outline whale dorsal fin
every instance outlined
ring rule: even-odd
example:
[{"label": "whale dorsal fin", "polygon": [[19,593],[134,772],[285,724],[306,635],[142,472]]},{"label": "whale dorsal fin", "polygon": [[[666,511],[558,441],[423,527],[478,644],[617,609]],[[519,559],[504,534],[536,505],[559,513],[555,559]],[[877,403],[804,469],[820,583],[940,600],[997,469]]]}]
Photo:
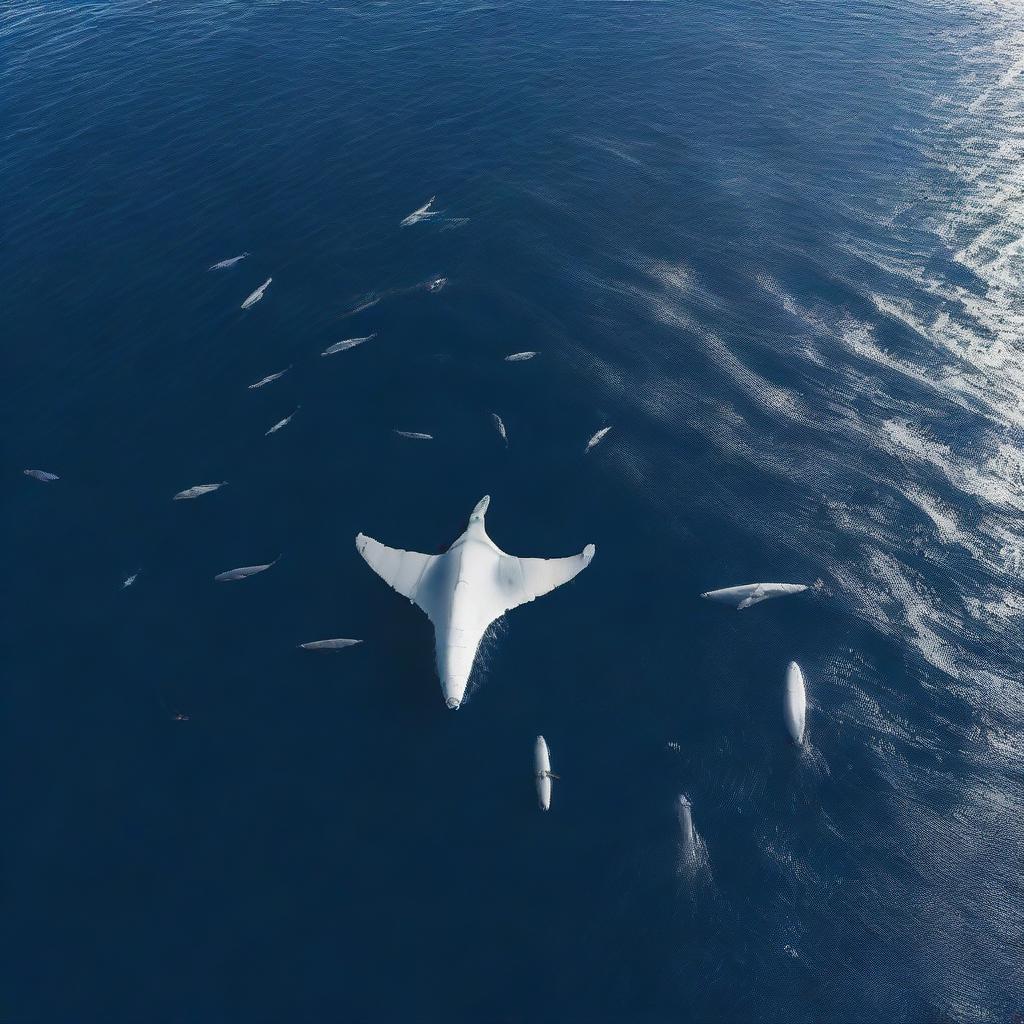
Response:
[{"label": "whale dorsal fin", "polygon": [[357,549],[368,564],[388,585],[411,601],[417,603],[416,598],[417,590],[422,579],[427,570],[437,557],[421,553],[391,548],[363,534],[359,534],[356,539]]}]

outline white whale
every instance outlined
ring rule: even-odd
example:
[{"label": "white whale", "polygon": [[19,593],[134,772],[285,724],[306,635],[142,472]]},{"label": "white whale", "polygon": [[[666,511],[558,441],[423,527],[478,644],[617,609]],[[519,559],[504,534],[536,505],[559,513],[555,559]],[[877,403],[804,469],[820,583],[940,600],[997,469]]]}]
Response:
[{"label": "white whale", "polygon": [[538,736],[535,743],[534,766],[534,772],[539,805],[541,810],[546,811],[550,808],[552,789],[552,780],[560,777],[551,771],[549,750],[544,736]]},{"label": "white whale", "polygon": [[250,255],[246,252],[241,255],[223,260],[216,263],[208,268],[211,271],[231,268]]},{"label": "white whale", "polygon": [[434,624],[437,671],[447,707],[457,709],[462,702],[480,642],[489,625],[506,612],[547,593],[572,579],[591,562],[596,549],[591,543],[578,555],[554,559],[522,558],[506,554],[493,543],[485,530],[485,516],[490,498],[485,496],[475,507],[465,531],[444,554],[432,555],[390,548],[361,533],[356,538],[356,548],[369,565],[385,582],[420,608]]},{"label": "white whale", "polygon": [[807,585],[778,583],[757,583],[726,588],[702,593],[700,597],[718,602],[728,604],[739,610],[744,610],[766,600],[776,597],[799,593],[808,590]]},{"label": "white whale", "polygon": [[376,337],[376,333],[372,333],[367,336],[348,338],[333,344],[321,353],[322,357],[329,356],[358,346]]},{"label": "white whale", "polygon": [[281,371],[271,374],[252,384],[248,385],[248,390],[257,389],[262,387],[281,378],[285,374],[293,367],[290,364],[288,367]]},{"label": "white whale", "polygon": [[678,798],[677,805],[677,814],[680,832],[679,840],[681,857],[686,864],[692,865],[696,859],[697,848],[692,819],[692,804],[686,795],[681,794]]},{"label": "white whale", "polygon": [[240,567],[217,574],[213,579],[217,582],[230,582],[242,580],[265,571],[272,567],[279,561],[281,556],[279,555],[277,559],[267,564]]},{"label": "white whale", "polygon": [[496,413],[492,413],[492,419],[499,435],[507,447],[508,445],[508,439],[505,425],[500,415]]},{"label": "white whale", "polygon": [[784,717],[787,730],[790,736],[797,745],[801,745],[804,739],[806,716],[806,693],[803,675],[798,663],[794,661],[789,663],[786,676],[784,704]]},{"label": "white whale", "polygon": [[173,496],[173,500],[188,500],[196,498],[215,491],[227,485],[227,480],[222,482],[196,485],[179,492]]},{"label": "white whale", "polygon": [[437,211],[431,209],[436,197],[431,197],[423,206],[416,210],[400,221],[400,226],[411,226],[421,221],[437,215]]},{"label": "white whale", "polygon": [[283,419],[274,424],[268,431],[266,431],[264,436],[270,436],[289,424],[301,406],[298,406],[293,412]]},{"label": "white whale", "polygon": [[613,429],[610,425],[599,430],[589,439],[585,448],[585,454],[592,450],[595,446],[599,444],[608,433]]},{"label": "white whale", "polygon": [[249,309],[263,298],[265,292],[272,282],[272,278],[269,278],[247,297],[243,302],[241,306],[242,310]]},{"label": "white whale", "polygon": [[357,639],[338,638],[304,643],[299,645],[300,648],[306,650],[332,650],[341,649],[362,643],[362,641]]}]

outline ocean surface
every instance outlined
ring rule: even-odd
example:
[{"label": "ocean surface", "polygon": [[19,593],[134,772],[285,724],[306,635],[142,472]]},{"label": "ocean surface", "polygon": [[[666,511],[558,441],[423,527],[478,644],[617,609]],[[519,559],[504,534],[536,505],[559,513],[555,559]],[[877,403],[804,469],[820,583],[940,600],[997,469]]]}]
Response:
[{"label": "ocean surface", "polygon": [[[9,3],[0,8],[0,290],[3,310],[4,648],[4,1024],[347,1022],[887,1022],[1006,1022],[1024,1010],[1024,17],[1017,2],[924,0],[481,3]],[[486,493],[490,536],[512,554],[560,557],[596,543],[594,563],[571,584],[508,615],[485,643],[467,703],[448,712],[434,672],[431,624],[369,571],[352,543],[360,530],[394,546],[433,553],[451,543]],[[766,580],[812,584],[811,591],[739,612],[698,598],[707,589]],[[810,698],[805,749],[787,741],[781,710],[789,660],[802,665]],[[537,810],[531,751],[543,732],[559,779],[550,814]],[[676,797],[690,798],[701,857],[694,871],[681,864]],[[224,586],[213,575],[282,556],[268,572]],[[296,645],[336,636],[364,641],[344,651],[310,654]],[[193,484],[229,482],[194,502],[170,499]],[[325,359],[329,344],[373,333],[373,340]],[[265,298],[244,312],[241,301],[269,277]],[[29,467],[61,476],[49,484],[21,475]],[[433,196],[432,216],[399,225]]]}]

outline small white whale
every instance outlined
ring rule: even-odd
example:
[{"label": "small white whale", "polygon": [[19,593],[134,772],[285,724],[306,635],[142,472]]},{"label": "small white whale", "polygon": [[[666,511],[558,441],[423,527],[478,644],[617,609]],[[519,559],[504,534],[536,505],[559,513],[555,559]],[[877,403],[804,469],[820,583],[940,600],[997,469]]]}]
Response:
[{"label": "small white whale", "polygon": [[25,475],[42,482],[53,482],[61,479],[57,474],[37,469],[27,469],[23,471]]},{"label": "small white whale", "polygon": [[269,436],[275,433],[290,423],[290,422],[301,406],[299,405],[293,413],[274,424],[269,430],[265,432],[265,436]]},{"label": "small white whale", "polygon": [[541,810],[546,811],[550,808],[552,789],[552,781],[560,777],[551,771],[549,749],[544,736],[538,736],[535,744],[534,773],[539,805]]},{"label": "small white whale", "polygon": [[398,430],[395,428],[394,433],[399,436],[404,438],[420,440],[434,440],[433,435],[426,433]]},{"label": "small white whale", "polygon": [[784,717],[787,730],[794,743],[801,746],[804,739],[806,715],[806,692],[802,671],[796,662],[792,661],[788,665],[785,684],[784,709]]},{"label": "small white whale", "polygon": [[321,353],[321,356],[328,356],[353,348],[366,342],[376,337],[376,331],[367,336],[345,339],[333,344]]},{"label": "small white whale", "polygon": [[678,838],[677,843],[678,857],[677,868],[679,875],[693,881],[698,873],[707,867],[707,852],[705,844],[693,825],[692,804],[687,794],[680,794],[677,798],[676,806],[678,827]]},{"label": "small white whale", "polygon": [[268,569],[274,565],[280,560],[281,556],[279,554],[278,558],[271,562],[266,564],[242,567],[223,572],[215,576],[214,580],[218,582],[229,582],[241,580],[262,572]]},{"label": "small white whale", "polygon": [[677,814],[680,833],[679,838],[681,856],[685,865],[692,865],[696,862],[697,848],[695,834],[692,821],[692,805],[686,794],[680,794],[677,801]]},{"label": "small white whale", "polygon": [[223,260],[212,265],[207,269],[211,271],[231,268],[249,256],[249,252],[246,252],[238,256]]},{"label": "small white whale", "polygon": [[262,299],[266,290],[272,282],[272,278],[268,278],[265,282],[249,295],[243,302],[241,306],[243,310],[250,308]]},{"label": "small white whale", "polygon": [[350,646],[360,644],[361,640],[339,638],[303,643],[298,646],[305,650],[330,650],[341,649]]},{"label": "small white whale", "polygon": [[803,592],[809,588],[805,585],[777,583],[758,583],[732,587],[706,592],[699,595],[703,598],[730,605],[739,610],[743,610],[769,599]]},{"label": "small white whale", "polygon": [[260,388],[280,378],[288,372],[292,368],[291,364],[283,370],[267,376],[252,384],[248,385],[248,389],[252,390]]},{"label": "small white whale", "polygon": [[126,589],[134,584],[134,583],[138,577],[139,573],[135,573],[135,574],[128,576],[122,583],[121,589]]},{"label": "small white whale", "polygon": [[438,213],[431,208],[437,196],[433,196],[424,205],[403,219],[400,223],[401,227],[411,226],[436,215]]},{"label": "small white whale", "polygon": [[193,499],[198,497],[215,491],[228,484],[227,480],[222,482],[197,485],[184,490],[174,495],[172,500],[182,500]]},{"label": "small white whale", "polygon": [[505,425],[501,417],[496,413],[492,413],[492,419],[499,435],[507,447],[508,445],[508,439]]},{"label": "small white whale", "polygon": [[605,436],[612,430],[612,426],[608,426],[596,432],[589,440],[585,448],[585,454],[591,450],[602,441]]},{"label": "small white whale", "polygon": [[525,351],[523,352],[514,353],[505,357],[505,361],[510,362],[516,362],[530,360],[540,353],[533,351]]}]

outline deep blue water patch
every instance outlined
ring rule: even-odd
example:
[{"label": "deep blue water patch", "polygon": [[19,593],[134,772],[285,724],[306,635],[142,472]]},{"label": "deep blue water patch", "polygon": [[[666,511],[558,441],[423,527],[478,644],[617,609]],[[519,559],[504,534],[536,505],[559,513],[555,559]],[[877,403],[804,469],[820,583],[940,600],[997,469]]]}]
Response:
[{"label": "deep blue water patch", "polygon": [[[154,1021],[1006,1021],[1023,1007],[1021,562],[1024,292],[1019,281],[1024,52],[1013,8],[991,4],[597,3],[557,4],[17,4],[2,11],[4,382],[7,954],[2,1019],[15,1023]],[[470,700],[454,715],[443,708],[427,619],[376,580],[353,548],[356,532],[429,553],[451,543],[484,493],[492,539],[512,553],[555,557],[597,544],[596,560],[573,584],[510,614],[484,643]],[[761,580],[808,582],[811,592],[739,613],[698,600],[702,590]],[[787,744],[780,709],[788,660],[802,664],[809,687],[808,749]],[[694,877],[680,871],[675,798],[688,793],[706,858]],[[536,734],[547,736],[559,780],[549,816],[536,811],[530,765]],[[283,557],[270,571],[233,585],[214,584],[215,573]],[[299,651],[296,644],[338,635],[365,641],[333,655]],[[229,486],[191,502],[170,501],[182,488],[226,479]],[[318,354],[339,339],[376,333],[372,341],[326,359]],[[399,221],[434,196],[437,216],[403,229]],[[271,276],[265,299],[245,312],[241,300]],[[247,385],[292,363],[284,378],[253,392]],[[25,467],[61,475],[48,485],[21,475]],[[208,266],[248,251],[230,270]]]}]

